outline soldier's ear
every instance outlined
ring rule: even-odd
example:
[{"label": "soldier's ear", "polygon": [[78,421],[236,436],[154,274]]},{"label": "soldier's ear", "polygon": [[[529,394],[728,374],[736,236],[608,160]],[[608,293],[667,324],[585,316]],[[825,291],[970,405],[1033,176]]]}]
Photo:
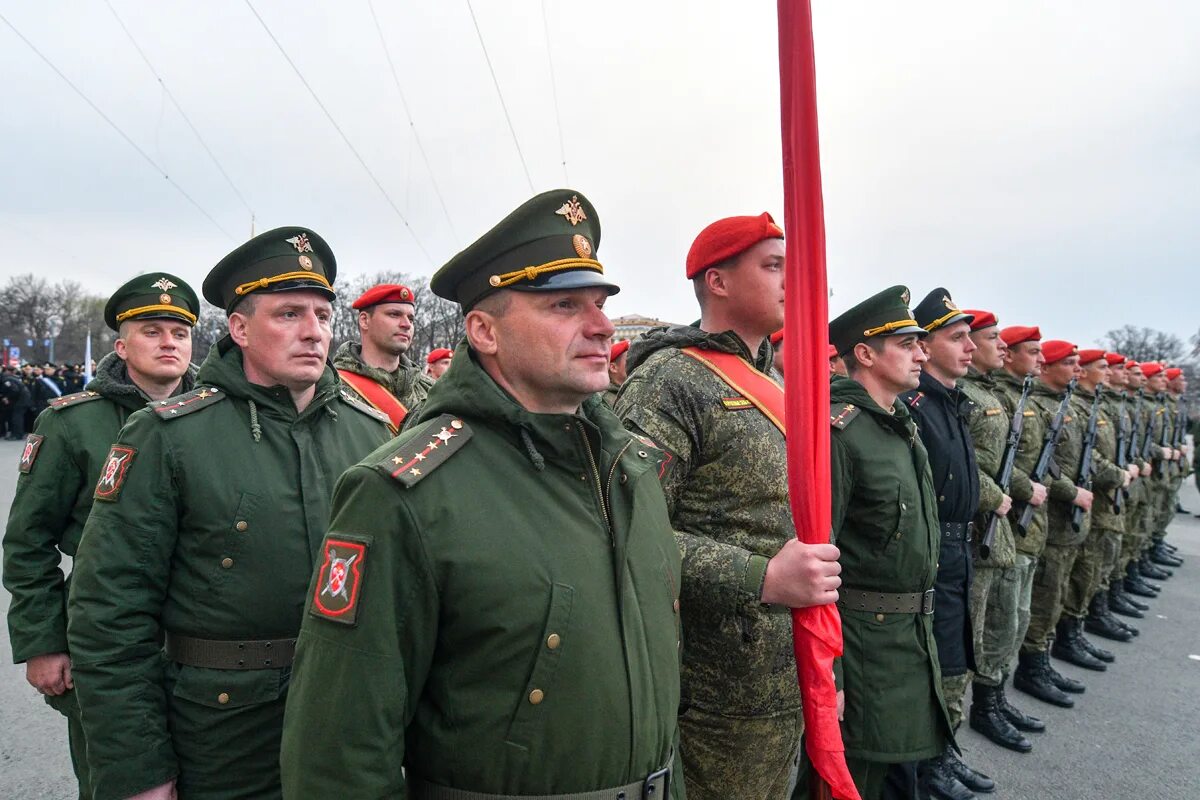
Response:
[{"label": "soldier's ear", "polygon": [[228,326],[231,339],[240,347],[245,347],[248,342],[248,324],[249,318],[237,310],[228,316]]},{"label": "soldier's ear", "polygon": [[464,321],[465,332],[469,344],[478,353],[485,355],[493,355],[499,350],[499,340],[497,332],[497,318],[485,311],[475,308],[468,312]]}]

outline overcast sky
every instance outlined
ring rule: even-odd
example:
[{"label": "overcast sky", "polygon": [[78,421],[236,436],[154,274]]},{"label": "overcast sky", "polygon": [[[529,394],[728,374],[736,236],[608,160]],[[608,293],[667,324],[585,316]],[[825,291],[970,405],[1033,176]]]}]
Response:
[{"label": "overcast sky", "polygon": [[[251,0],[256,9],[392,200],[394,211],[243,0],[198,3],[108,0],[233,182],[226,182],[103,0],[0,1],[0,13],[64,73],[204,210],[196,209],[5,25],[0,22],[0,253],[0,280],[24,272],[71,278],[102,294],[138,272],[165,269],[199,285],[210,266],[250,234],[252,208],[258,232],[281,225],[309,225],[331,242],[343,275],[396,268],[427,275],[534,192],[567,185],[589,196],[604,225],[598,257],[625,290],[610,301],[610,314],[638,313],[686,323],[698,316],[682,263],[694,234],[717,217],[769,211],[782,222],[776,21],[774,2],[560,2],[474,0],[475,14],[521,149],[514,144],[466,2],[371,2],[399,78],[397,87],[367,1]],[[906,283],[916,299],[943,285],[961,306],[994,309],[1004,324],[1040,324],[1046,336],[1092,343],[1107,329],[1132,322],[1189,336],[1196,332],[1200,194],[1200,2],[860,2],[816,0],[814,14],[832,314],[893,283]]]}]

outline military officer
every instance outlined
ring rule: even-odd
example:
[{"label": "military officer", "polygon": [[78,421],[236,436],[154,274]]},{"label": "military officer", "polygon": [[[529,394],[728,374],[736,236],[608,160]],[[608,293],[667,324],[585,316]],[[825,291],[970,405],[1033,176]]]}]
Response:
[{"label": "military officer", "polygon": [[[1027,463],[1024,470],[1014,461],[1007,488],[998,483],[1016,408],[1008,412],[999,378],[1008,350],[994,313],[984,310],[963,310],[972,317],[970,336],[976,347],[968,373],[961,380],[962,391],[972,403],[968,424],[979,469],[980,502],[975,521],[974,574],[969,605],[975,639],[975,660],[970,717],[970,726],[1001,746],[1023,753],[1032,751],[1032,744],[1021,731],[1044,731],[1044,722],[1013,707],[1003,692],[1008,666],[1016,656],[1018,613],[1022,588],[1028,585],[1019,566],[1013,528],[1007,516],[1013,501],[1028,502],[1034,497]],[[1022,424],[1022,440],[1032,450],[1041,442],[1026,438]],[[983,548],[989,526],[994,526],[990,546]],[[1027,403],[1019,410],[1023,422]],[[1020,403],[1021,383],[1014,403]]]},{"label": "military officer", "polygon": [[62,556],[74,557],[93,500],[92,492],[110,446],[129,415],[149,403],[192,388],[196,370],[190,366],[192,329],[200,307],[195,292],[180,278],[163,273],[151,273],[131,279],[112,294],[105,307],[105,322],[117,335],[115,350],[101,359],[97,372],[84,391],[52,400],[27,438],[19,461],[17,488],[4,539],[4,584],[13,597],[7,614],[14,661],[26,664],[26,678],[67,720],[71,759],[82,798],[92,798],[83,725],[75,692],[67,640],[67,594],[69,581],[63,577]]},{"label": "military officer", "polygon": [[199,370],[196,388],[132,414],[109,450],[93,492],[94,502],[74,566],[68,633],[96,798],[266,798],[279,797],[279,743],[293,651],[337,475],[389,438],[385,417],[345,392],[327,361],[336,262],[328,244],[309,228],[289,227],[265,232],[234,250],[211,270],[203,285],[204,298],[227,312],[229,333],[214,346]]},{"label": "military officer", "polygon": [[1103,349],[1082,349],[1078,353],[1081,372],[1073,402],[1081,419],[1089,419],[1095,413],[1096,434],[1091,456],[1091,489],[1097,499],[1092,505],[1087,536],[1080,545],[1063,596],[1063,610],[1051,655],[1094,670],[1096,660],[1102,666],[1115,660],[1115,655],[1089,641],[1083,634],[1083,627],[1090,610],[1098,618],[1088,629],[1116,641],[1130,641],[1133,633],[1124,630],[1108,616],[1106,599],[1101,604],[1093,600],[1101,586],[1101,571],[1110,549],[1119,549],[1124,520],[1122,514],[1114,510],[1115,492],[1129,485],[1133,476],[1129,468],[1117,464],[1117,419],[1110,416],[1102,396],[1108,385],[1110,368]]},{"label": "military officer", "polygon": [[[282,756],[286,798],[450,797],[457,800],[682,797],[677,758],[680,563],[658,479],[665,454],[627,433],[599,396],[608,383],[609,344],[613,329],[602,308],[616,290],[596,258],[601,229],[595,208],[578,192],[554,189],[529,200],[441,268],[430,282],[433,293],[462,305],[467,339],[457,347],[453,363],[399,437],[349,470],[339,484],[299,643]],[[472,487],[476,502],[462,502],[463,487]]]},{"label": "military officer", "polygon": [[769,338],[783,323],[785,249],[782,230],[766,214],[723,218],[703,228],[688,252],[685,271],[700,305],[700,324],[653,329],[633,343],[627,356],[630,373],[615,409],[629,429],[654,441],[671,456],[662,473],[667,504],[683,561],[683,710],[680,721],[685,781],[691,800],[764,800],[786,796],[796,776],[803,721],[793,646],[791,617],[785,609],[835,601],[837,549],[828,544],[808,545],[797,540],[788,500],[781,386],[772,375],[773,353]]},{"label": "military officer", "polygon": [[613,344],[610,350],[609,363],[609,386],[603,395],[610,408],[615,406],[618,393],[628,376],[626,360],[627,354],[630,344],[630,340],[623,340]]},{"label": "military officer", "polygon": [[366,290],[351,305],[356,312],[361,343],[343,342],[335,355],[334,364],[343,383],[364,402],[388,416],[393,431],[398,431],[408,412],[424,399],[433,380],[408,358],[407,353],[411,345],[414,328],[415,296],[409,287],[397,284],[380,284]]},{"label": "military officer", "polygon": [[[847,763],[864,800],[880,798],[890,770],[896,778],[901,764],[942,755],[953,735],[943,697],[938,652],[933,632],[934,588],[941,535],[929,458],[900,393],[917,388],[926,356],[918,341],[927,334],[910,313],[908,288],[897,285],[868,298],[830,322],[830,337],[846,364],[850,377],[834,377],[831,384],[832,531],[840,551],[844,582],[838,601],[843,624],[844,654],[838,665],[845,694],[843,733]],[[916,787],[909,784],[902,791],[915,795]]]},{"label": "military officer", "polygon": [[435,381],[441,377],[449,367],[453,356],[453,350],[445,348],[435,348],[430,352],[426,358],[426,375],[430,378]]}]

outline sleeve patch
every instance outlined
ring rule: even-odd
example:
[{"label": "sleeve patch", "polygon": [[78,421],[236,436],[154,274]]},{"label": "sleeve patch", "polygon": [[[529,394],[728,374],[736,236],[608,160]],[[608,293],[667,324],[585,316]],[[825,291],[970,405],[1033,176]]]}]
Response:
[{"label": "sleeve patch", "polygon": [[25,474],[30,474],[45,436],[39,434],[31,433],[26,438],[24,446],[19,462],[19,472]]},{"label": "sleeve patch", "polygon": [[[651,439],[647,436],[636,432],[630,431],[630,435],[637,441],[653,451],[653,455],[656,455],[658,459],[658,467],[657,474],[660,481],[662,480],[666,473],[668,467],[674,459],[673,454],[668,450]],[[638,451],[639,457],[648,457],[652,455],[644,451]]]},{"label": "sleeve patch", "polygon": [[310,611],[315,616],[353,627],[357,621],[358,604],[361,596],[369,543],[366,539],[331,534],[326,536],[322,546],[323,562],[318,573]]},{"label": "sleeve patch", "polygon": [[109,502],[117,502],[125,479],[136,454],[136,449],[125,445],[114,444],[111,448],[98,479],[94,494],[94,499]]},{"label": "sleeve patch", "polygon": [[844,429],[861,413],[861,409],[853,404],[846,404],[840,408],[835,408],[831,416],[831,425],[839,429]]}]

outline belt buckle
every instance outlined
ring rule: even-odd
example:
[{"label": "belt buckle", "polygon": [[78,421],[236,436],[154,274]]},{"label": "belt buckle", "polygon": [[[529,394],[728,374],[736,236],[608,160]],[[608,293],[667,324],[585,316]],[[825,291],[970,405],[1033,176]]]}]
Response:
[{"label": "belt buckle", "polygon": [[934,613],[934,594],[935,590],[932,588],[923,593],[922,597],[921,612],[924,615],[928,615]]},{"label": "belt buckle", "polygon": [[644,779],[641,796],[641,800],[655,800],[656,787],[656,783],[661,777],[662,787],[662,796],[663,800],[668,796],[669,790],[671,770],[670,765],[661,769],[651,773]]}]

